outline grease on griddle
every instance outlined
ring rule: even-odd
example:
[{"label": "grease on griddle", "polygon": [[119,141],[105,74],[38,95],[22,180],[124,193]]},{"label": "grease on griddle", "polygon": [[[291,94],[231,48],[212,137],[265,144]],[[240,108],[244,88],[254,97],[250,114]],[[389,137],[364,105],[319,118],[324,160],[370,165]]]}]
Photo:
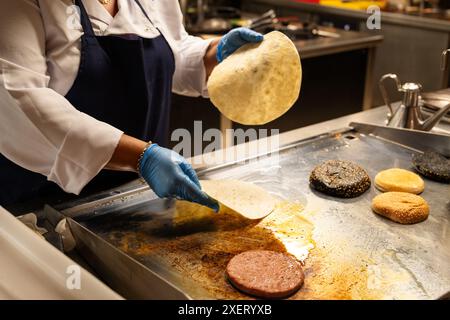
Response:
[{"label": "grease on griddle", "polygon": [[[259,249],[285,252],[286,250],[282,242],[277,239],[270,230],[262,227],[256,226],[256,222],[241,218],[238,214],[228,209],[215,213],[210,209],[186,202],[178,202],[176,211],[171,222],[165,225],[162,230],[160,225],[156,230],[149,225],[140,230],[122,234],[115,240],[119,248],[145,265],[157,263],[166,267],[168,272],[175,272],[181,275],[186,287],[196,292],[190,294],[195,298],[206,298],[202,292],[208,292],[209,298],[228,299],[243,299],[248,297],[237,291],[225,278],[226,265],[232,257],[244,251]],[[198,293],[194,285],[204,290]]]},{"label": "grease on griddle", "polygon": [[431,151],[427,151],[422,154],[417,154],[413,155],[412,160],[413,165],[416,170],[424,176],[436,181],[450,183],[450,159],[448,159],[442,155],[436,152]]},{"label": "grease on griddle", "polygon": [[298,258],[297,253],[304,258],[304,248],[311,248],[313,226],[300,214],[304,208],[299,204],[284,202],[278,204],[273,213],[261,221],[251,221],[226,208],[217,213],[205,207],[185,202],[178,201],[177,209],[170,222],[162,224],[154,220],[139,224],[140,228],[129,230],[117,229],[117,232],[107,234],[108,241],[146,266],[155,266],[159,271],[163,265],[163,272],[180,278],[191,297],[201,299],[209,298],[222,299],[249,299],[246,295],[238,291],[226,280],[225,273],[226,266],[232,257],[242,252],[250,250],[269,250],[279,252],[286,252],[289,247],[289,252]]},{"label": "grease on griddle", "polygon": [[310,185],[317,190],[326,194],[343,198],[351,198],[359,196],[369,189],[371,182],[367,172],[361,167],[353,162],[340,160],[328,160],[315,167],[311,173],[310,178]]}]

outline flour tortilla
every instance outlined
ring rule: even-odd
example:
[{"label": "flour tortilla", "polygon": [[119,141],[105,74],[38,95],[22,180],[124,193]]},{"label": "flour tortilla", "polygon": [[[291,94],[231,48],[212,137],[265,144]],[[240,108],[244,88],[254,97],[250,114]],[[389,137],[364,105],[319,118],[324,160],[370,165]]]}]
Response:
[{"label": "flour tortilla", "polygon": [[205,180],[201,181],[202,190],[225,206],[235,211],[247,219],[261,219],[269,214],[274,210],[277,200],[262,188],[250,183],[237,180]]},{"label": "flour tortilla", "polygon": [[211,101],[219,110],[225,116],[232,121],[247,125],[261,125],[269,122],[279,117],[289,110],[298,98],[301,84],[302,72],[300,58],[297,49],[290,39],[281,32],[275,31],[267,34],[261,43],[244,45],[218,65],[214,69],[208,80],[208,89]]}]

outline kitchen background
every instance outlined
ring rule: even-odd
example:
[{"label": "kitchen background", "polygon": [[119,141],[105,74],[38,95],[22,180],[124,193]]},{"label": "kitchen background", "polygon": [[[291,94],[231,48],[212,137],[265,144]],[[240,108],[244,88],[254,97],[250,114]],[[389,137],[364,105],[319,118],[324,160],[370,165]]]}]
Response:
[{"label": "kitchen background", "polygon": [[[441,52],[449,47],[450,21],[450,0],[415,1],[411,0],[370,1],[340,0],[221,0],[217,1],[197,0],[180,0],[188,32],[203,37],[219,36],[234,27],[251,24],[251,28],[264,33],[276,29],[290,36],[298,48],[302,60],[303,78],[300,97],[292,109],[280,118],[262,127],[278,129],[282,132],[346,115],[384,104],[378,89],[378,81],[383,74],[396,73],[402,82],[408,81],[421,83],[425,92],[448,87],[449,77],[447,70],[441,70]],[[195,120],[202,121],[203,130],[210,128],[247,128],[224,119],[207,99],[184,97],[173,94],[173,115],[170,129],[185,128],[192,132]],[[369,30],[366,23],[369,16],[366,9],[373,4],[381,8],[381,29]],[[393,88],[390,94],[399,100],[400,96]],[[178,143],[173,140],[171,147]]]}]

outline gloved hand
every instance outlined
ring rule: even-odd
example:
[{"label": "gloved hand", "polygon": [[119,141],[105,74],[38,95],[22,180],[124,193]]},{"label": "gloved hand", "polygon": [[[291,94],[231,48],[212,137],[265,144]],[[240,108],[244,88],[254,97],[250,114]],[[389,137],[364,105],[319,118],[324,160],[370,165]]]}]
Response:
[{"label": "gloved hand", "polygon": [[218,62],[220,63],[235,51],[245,44],[250,42],[251,43],[261,42],[263,39],[263,35],[252,30],[247,28],[237,28],[230,31],[222,37],[218,44],[216,57]]},{"label": "gloved hand", "polygon": [[217,201],[211,198],[205,193],[201,191],[201,187],[197,176],[194,170],[181,155],[171,150],[161,147],[156,144],[152,144],[145,152],[140,162],[139,172],[155,193],[160,197],[172,197],[197,203],[209,207],[217,212],[219,211],[219,205]]}]

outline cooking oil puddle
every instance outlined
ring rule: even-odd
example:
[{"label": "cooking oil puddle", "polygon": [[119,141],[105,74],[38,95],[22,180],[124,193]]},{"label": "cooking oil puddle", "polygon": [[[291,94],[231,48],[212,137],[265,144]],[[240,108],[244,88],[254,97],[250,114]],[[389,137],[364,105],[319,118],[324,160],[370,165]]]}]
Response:
[{"label": "cooking oil puddle", "polygon": [[304,206],[300,202],[285,200],[280,200],[276,205],[272,213],[268,216],[261,220],[250,220],[243,218],[238,214],[232,210],[224,206],[218,214],[212,212],[210,209],[186,202],[181,201],[177,203],[177,207],[172,222],[172,227],[180,231],[184,229],[192,231],[196,228],[204,228],[209,226],[210,231],[229,231],[233,230],[253,228],[255,232],[262,229],[270,231],[271,234],[284,245],[286,251],[294,256],[303,264],[307,258],[311,250],[316,246],[313,238],[314,224],[309,220],[304,212]]},{"label": "cooking oil puddle", "polygon": [[177,201],[176,207],[169,219],[155,219],[141,224],[137,230],[121,231],[110,238],[119,248],[132,256],[145,265],[150,266],[157,264],[165,266],[158,268],[163,276],[173,279],[176,273],[177,283],[193,298],[241,299],[249,297],[237,291],[226,281],[225,271],[228,261],[234,256],[244,251],[259,249],[290,253],[303,263],[308,256],[309,252],[315,244],[312,238],[313,224],[302,214],[303,206],[299,203],[286,201],[282,201],[277,204],[272,214],[261,220],[247,220],[224,206],[218,214],[207,208],[187,202]]},{"label": "cooking oil puddle", "polygon": [[[179,229],[187,228],[192,231],[193,225],[209,225],[210,232],[198,234],[203,244],[198,248],[200,266],[195,261],[195,255],[189,254],[189,263],[182,263],[185,267],[189,265],[198,265],[190,270],[190,274],[198,283],[202,283],[210,292],[214,292],[214,296],[220,298],[241,298],[246,297],[234,290],[224,279],[223,273],[229,260],[235,255],[244,251],[257,249],[270,250],[289,253],[298,259],[303,265],[308,257],[310,252],[315,246],[313,235],[314,226],[304,213],[304,207],[300,202],[280,200],[270,215],[261,220],[250,220],[246,219],[227,207],[221,207],[221,211],[217,214],[206,208],[184,202],[179,203],[173,219],[173,226]],[[192,240],[192,236],[187,237]]]},{"label": "cooking oil puddle", "polygon": [[273,233],[275,237],[283,243],[286,248],[286,250],[304,264],[311,250],[315,247],[315,243],[313,239],[314,224],[303,215],[302,215],[304,208],[302,204],[297,202],[283,201],[277,204],[273,212],[259,223],[259,226],[269,229]]},{"label": "cooking oil puddle", "polygon": [[337,239],[331,244],[326,244],[322,243],[315,248],[304,270],[307,279],[302,290],[293,297],[295,299],[334,299],[341,300],[364,299],[378,299],[382,297],[382,293],[372,284],[373,278],[373,271],[370,266],[373,262],[367,254],[354,249],[351,244],[341,240]]}]

